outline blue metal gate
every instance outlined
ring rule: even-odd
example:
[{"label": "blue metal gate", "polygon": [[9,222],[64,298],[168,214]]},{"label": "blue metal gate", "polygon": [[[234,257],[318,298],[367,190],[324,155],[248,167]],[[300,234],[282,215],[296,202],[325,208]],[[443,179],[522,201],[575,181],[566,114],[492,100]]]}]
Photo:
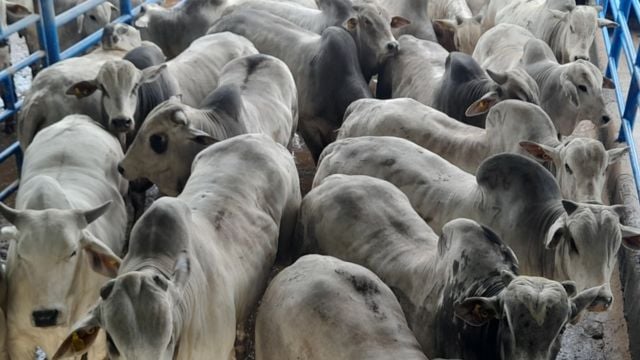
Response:
[{"label": "blue metal gate", "polygon": [[[54,10],[54,0],[34,0],[34,5],[39,5],[40,14],[33,14],[0,30],[0,40],[7,40],[10,35],[31,26],[36,26],[41,50],[35,52],[8,68],[0,71],[0,84],[4,89],[4,95],[5,108],[0,114],[0,124],[18,113],[22,104],[16,97],[13,76],[16,72],[39,61],[43,61],[45,67],[60,61],[83,53],[98,42],[102,35],[102,29],[88,36],[64,51],[60,52],[57,32],[57,28],[73,20],[85,12],[103,3],[108,0],[88,0],[56,16]],[[4,149],[0,149],[0,164],[14,157],[19,170],[22,159],[22,153],[17,141]],[[132,8],[131,0],[120,0],[120,17],[113,22],[125,22],[130,23],[133,18],[140,10],[140,6]],[[0,191],[0,202],[17,190],[20,179],[16,180]],[[143,3],[157,3],[162,0],[147,0]]]},{"label": "blue metal gate", "polygon": [[[598,4],[603,7],[602,16],[608,15],[620,25],[613,30],[603,29],[603,36],[608,58],[607,76],[613,79],[616,86],[615,93],[618,107],[621,118],[621,127],[619,137],[619,141],[625,141],[630,147],[630,159],[637,192],[640,194],[640,167],[638,161],[638,157],[633,136],[633,129],[637,112],[640,78],[640,64],[639,49],[634,43],[629,27],[630,22],[640,23],[640,0],[598,0]],[[625,56],[625,61],[630,78],[630,84],[628,89],[623,89],[620,81],[621,61],[621,51]]]}]

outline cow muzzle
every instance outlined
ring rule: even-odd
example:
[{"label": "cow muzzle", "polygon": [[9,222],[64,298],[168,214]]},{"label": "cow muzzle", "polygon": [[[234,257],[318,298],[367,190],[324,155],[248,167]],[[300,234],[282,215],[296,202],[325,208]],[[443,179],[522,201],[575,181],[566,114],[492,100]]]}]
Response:
[{"label": "cow muzzle", "polygon": [[43,310],[33,311],[32,316],[32,322],[35,327],[50,327],[59,325],[58,324],[59,313],[60,314],[59,310],[47,309]]},{"label": "cow muzzle", "polygon": [[593,302],[592,302],[588,308],[588,311],[593,312],[602,312],[607,311],[610,307],[613,301],[613,295],[609,292],[604,291],[600,293]]},{"label": "cow muzzle", "polygon": [[134,122],[132,118],[122,117],[117,117],[119,118],[115,118],[111,119],[110,124],[111,131],[115,132],[116,133],[125,133],[130,131],[134,129],[133,128]]},{"label": "cow muzzle", "polygon": [[386,48],[389,55],[396,55],[399,51],[399,45],[398,41],[394,40],[392,41],[391,41],[386,44]]}]

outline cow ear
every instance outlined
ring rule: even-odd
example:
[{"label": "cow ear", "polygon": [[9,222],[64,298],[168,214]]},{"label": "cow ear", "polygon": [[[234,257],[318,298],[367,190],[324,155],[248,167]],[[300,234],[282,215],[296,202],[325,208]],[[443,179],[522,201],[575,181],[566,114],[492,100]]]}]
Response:
[{"label": "cow ear", "polygon": [[618,161],[629,151],[629,148],[630,147],[626,146],[624,147],[607,150],[608,158],[608,165],[610,165]]},{"label": "cow ear", "polygon": [[499,85],[503,85],[507,82],[508,78],[507,74],[503,72],[495,72],[489,69],[485,69],[490,78]]},{"label": "cow ear", "polygon": [[561,282],[561,284],[564,288],[570,298],[576,295],[577,291],[577,289],[576,285],[574,281],[565,281]]},{"label": "cow ear", "polygon": [[580,104],[576,86],[575,85],[567,76],[566,73],[561,76],[561,88],[565,95],[569,97],[569,99],[574,106],[578,107]]},{"label": "cow ear", "polygon": [[521,141],[519,144],[525,151],[535,158],[543,162],[555,162],[559,157],[558,150],[552,147],[544,145],[529,141]]},{"label": "cow ear", "polygon": [[407,19],[403,17],[399,16],[393,16],[391,20],[390,26],[395,29],[403,27],[409,25],[411,22]]},{"label": "cow ear", "polygon": [[452,34],[456,32],[456,24],[454,21],[447,19],[437,19],[432,21],[432,23],[434,27],[438,27],[442,33],[450,33]]},{"label": "cow ear", "polygon": [[599,295],[602,290],[606,285],[590,288],[582,291],[575,296],[570,299],[571,306],[571,310],[570,321],[574,323],[579,319],[581,312],[590,306],[597,301]]},{"label": "cow ear", "polygon": [[0,202],[0,214],[10,223],[14,225],[16,225],[16,223],[20,215],[20,211],[14,209],[9,207],[2,202]]},{"label": "cow ear", "polygon": [[599,27],[615,28],[619,26],[619,24],[614,21],[602,18],[598,18],[597,23]]},{"label": "cow ear", "polygon": [[348,19],[347,19],[344,24],[343,26],[348,30],[350,31],[354,30],[357,26],[358,25],[358,21],[356,17],[352,17]]},{"label": "cow ear", "polygon": [[14,226],[5,226],[0,229],[0,240],[5,241],[17,241],[19,237],[20,234],[18,229]]},{"label": "cow ear", "polygon": [[104,214],[109,208],[112,203],[112,201],[110,200],[93,209],[82,211],[80,213],[86,222],[86,224],[90,224]]},{"label": "cow ear", "polygon": [[603,80],[602,87],[606,89],[615,89],[615,84],[612,79],[611,79],[607,77],[603,76]]},{"label": "cow ear", "polygon": [[148,8],[146,5],[142,5],[139,12],[138,16],[135,19],[133,23],[136,28],[147,28],[149,24],[149,19],[150,17],[148,13]]},{"label": "cow ear", "polygon": [[569,11],[562,11],[554,9],[546,9],[556,18],[562,20],[568,17],[570,13]]},{"label": "cow ear", "polygon": [[97,316],[97,308],[95,308],[87,314],[87,316],[75,324],[71,332],[68,336],[62,343],[52,358],[54,360],[82,355],[88,352],[99,334],[100,326]]},{"label": "cow ear", "polygon": [[80,243],[81,246],[87,254],[89,258],[88,258],[91,268],[96,272],[106,277],[115,278],[121,264],[121,259],[106,245],[87,230],[85,229],[81,238]]},{"label": "cow ear", "polygon": [[491,91],[478,100],[473,103],[467,108],[465,112],[465,116],[470,117],[481,115],[487,113],[493,106],[499,102],[499,97],[497,92]]},{"label": "cow ear", "polygon": [[193,128],[189,127],[188,129],[189,133],[189,139],[197,143],[205,146],[209,146],[214,144],[218,142],[218,140],[203,131]]},{"label": "cow ear", "polygon": [[33,13],[29,9],[22,5],[16,3],[6,2],[6,9],[7,23],[11,24],[20,20],[27,16],[31,15]]},{"label": "cow ear", "polygon": [[76,98],[80,99],[89,96],[99,89],[97,83],[94,79],[89,81],[81,81],[71,86],[66,92],[67,95],[72,95],[76,96]]},{"label": "cow ear", "polygon": [[167,63],[163,64],[147,68],[146,68],[142,71],[142,75],[140,80],[139,83],[142,84],[152,82],[157,80],[165,69],[167,68]]},{"label": "cow ear", "polygon": [[622,236],[622,241],[624,246],[629,249],[636,251],[640,250],[640,229],[633,227],[625,225],[620,224],[620,228]]},{"label": "cow ear", "polygon": [[183,289],[187,282],[191,273],[191,261],[186,251],[182,251],[179,255],[175,263],[172,278],[173,283],[180,289]]},{"label": "cow ear", "polygon": [[554,249],[559,244],[562,239],[564,235],[565,227],[566,215],[563,214],[561,217],[554,222],[547,232],[545,239],[545,249]]},{"label": "cow ear", "polygon": [[459,303],[454,305],[455,315],[463,320],[468,324],[472,326],[481,326],[493,319],[501,318],[500,301],[497,297],[470,297]]}]

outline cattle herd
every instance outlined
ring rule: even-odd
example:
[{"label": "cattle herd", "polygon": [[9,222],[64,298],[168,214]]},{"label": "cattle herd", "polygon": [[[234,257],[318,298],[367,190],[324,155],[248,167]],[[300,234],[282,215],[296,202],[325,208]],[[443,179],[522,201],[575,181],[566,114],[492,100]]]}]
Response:
[{"label": "cattle herd", "polygon": [[[224,360],[250,358],[243,344],[253,338],[257,360],[312,359],[555,359],[566,324],[578,322],[585,311],[605,312],[614,300],[609,283],[621,246],[640,251],[640,230],[623,224],[625,208],[602,204],[608,166],[625,156],[626,146],[607,150],[599,141],[573,134],[579,121],[589,120],[597,127],[611,123],[602,90],[614,86],[589,59],[597,28],[618,26],[598,16],[598,8],[563,0],[187,0],[171,8],[145,4],[133,25],[107,25],[99,49],[38,70],[18,118],[18,138],[25,155],[15,207],[0,204],[0,213],[10,224],[0,229],[0,239],[10,243],[6,263],[0,267],[0,360],[30,360],[40,350],[50,359]],[[101,5],[58,33],[64,48],[116,17],[118,0]],[[303,197],[292,149],[298,133],[318,165],[311,191]],[[33,4],[0,0],[3,21],[11,23],[33,11]],[[80,1],[55,1],[60,11]],[[30,46],[38,46],[27,29],[24,34]]]}]

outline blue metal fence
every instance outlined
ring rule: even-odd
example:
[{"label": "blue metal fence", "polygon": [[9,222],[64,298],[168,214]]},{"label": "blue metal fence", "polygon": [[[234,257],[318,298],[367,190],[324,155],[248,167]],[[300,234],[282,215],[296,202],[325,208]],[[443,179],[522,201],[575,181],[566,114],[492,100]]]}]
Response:
[{"label": "blue metal fence", "polygon": [[[60,61],[83,53],[98,42],[102,35],[102,29],[88,36],[64,51],[60,52],[57,32],[57,28],[73,20],[85,12],[107,1],[108,0],[88,0],[60,14],[56,15],[54,11],[54,0],[33,0],[40,10],[40,14],[33,14],[0,30],[0,40],[6,40],[9,36],[30,26],[35,26],[37,31],[41,50],[35,52],[8,68],[0,71],[0,84],[4,91],[4,109],[0,114],[0,123],[4,122],[11,117],[17,114],[22,104],[16,97],[13,76],[16,72],[39,61],[43,61],[45,67]],[[22,160],[22,153],[17,141],[6,148],[0,150],[0,164],[12,158],[16,159],[16,165],[19,170]],[[133,18],[140,10],[140,6],[133,8],[130,0],[120,0],[120,17],[113,21],[130,23]],[[0,191],[0,202],[17,190],[20,181],[16,180]],[[142,3],[157,3],[162,0],[147,0]]]},{"label": "blue metal fence", "polygon": [[[640,168],[633,133],[633,129],[637,112],[640,80],[640,60],[639,53],[640,49],[634,43],[629,27],[630,22],[640,23],[640,0],[598,0],[598,4],[603,7],[601,15],[610,17],[620,25],[613,30],[603,29],[603,36],[608,58],[607,76],[613,79],[616,86],[615,93],[618,107],[621,118],[621,127],[619,137],[619,141],[624,141],[630,146],[630,160],[635,181],[636,189],[640,195]],[[622,87],[620,81],[621,53],[624,53],[624,59],[630,78],[630,86],[626,89]]]}]

